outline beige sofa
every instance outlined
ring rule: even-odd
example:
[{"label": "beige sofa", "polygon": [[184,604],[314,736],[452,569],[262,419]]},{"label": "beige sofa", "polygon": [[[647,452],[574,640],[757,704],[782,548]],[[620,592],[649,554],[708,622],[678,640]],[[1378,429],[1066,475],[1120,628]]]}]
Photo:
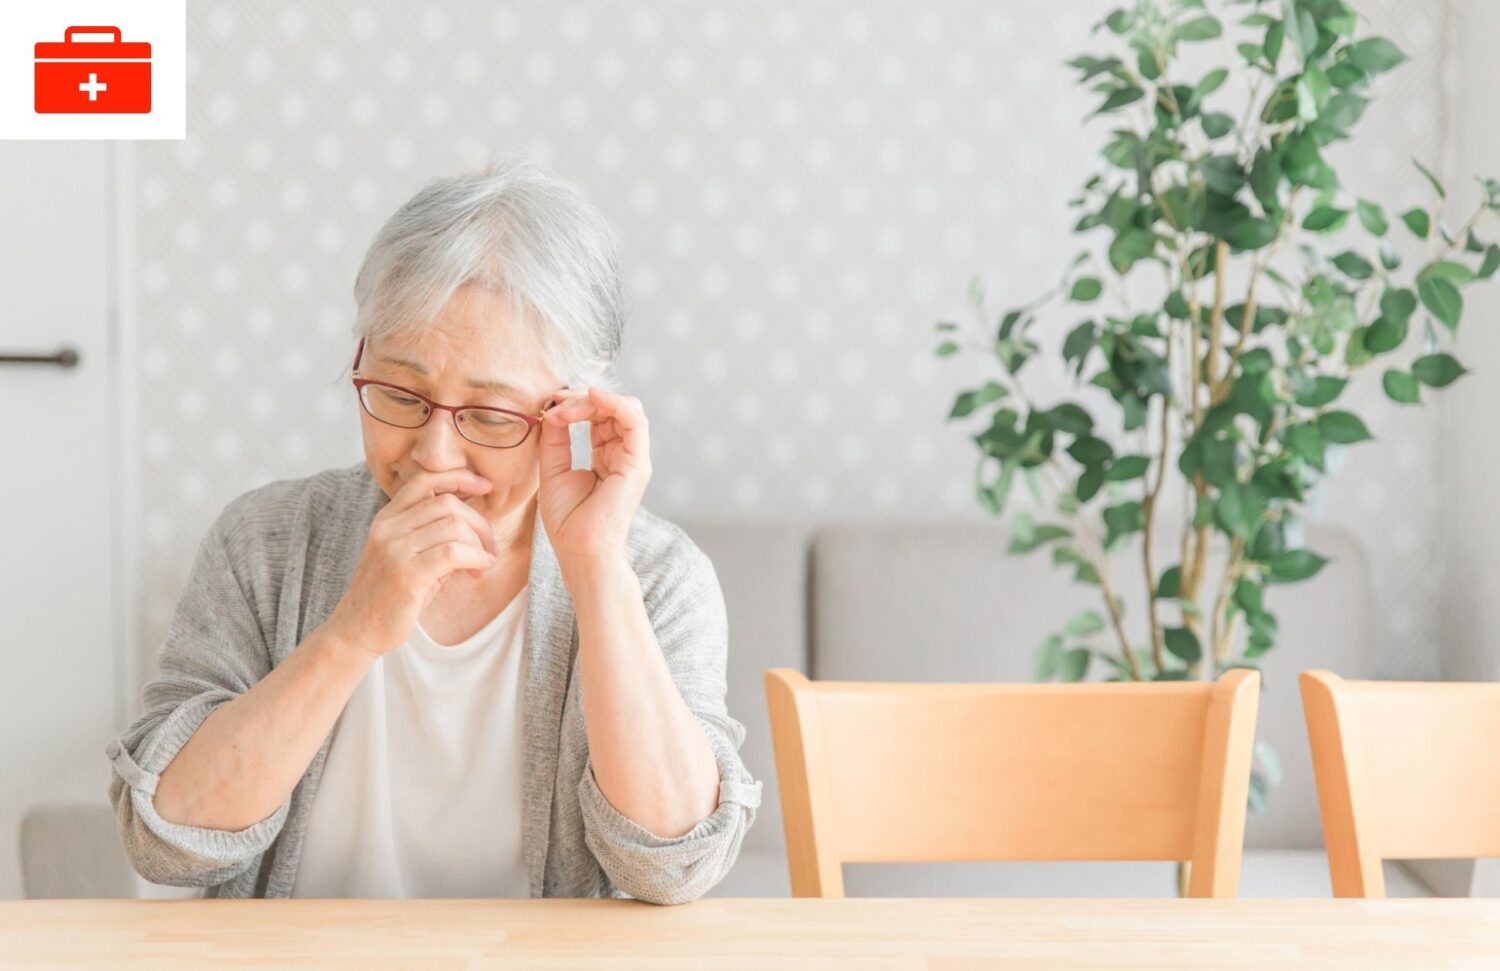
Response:
[{"label": "beige sofa", "polygon": [[[750,770],[765,783],[762,806],[733,872],[712,893],[721,896],[777,896],[789,893],[781,819],[762,677],[766,668],[787,666],[821,679],[944,681],[1027,681],[1031,678],[1033,648],[1076,609],[1097,606],[1087,589],[1075,587],[1040,552],[1021,557],[1006,556],[1007,535],[999,523],[958,521],[826,525],[679,521],[716,564],[730,619],[729,710],[748,727],[743,753]],[[1304,668],[1325,667],[1351,677],[1376,677],[1371,600],[1366,564],[1358,545],[1345,533],[1312,528],[1308,542],[1333,560],[1316,579],[1268,593],[1268,605],[1280,615],[1283,642],[1265,658],[1259,733],[1280,755],[1286,777],[1266,813],[1248,821],[1241,894],[1248,896],[1327,896],[1329,884],[1295,674]],[[1172,864],[1070,863],[855,865],[845,868],[849,895],[944,896],[1171,896],[1176,885]],[[177,896],[197,893],[147,884],[130,871],[119,848],[109,807],[36,807],[23,825],[23,874],[27,896]],[[1388,867],[1388,889],[1393,896],[1431,893],[1405,866]],[[1124,592],[1128,614],[1137,617],[1143,598],[1135,581]],[[1120,577],[1134,577],[1134,562],[1120,562]]]}]

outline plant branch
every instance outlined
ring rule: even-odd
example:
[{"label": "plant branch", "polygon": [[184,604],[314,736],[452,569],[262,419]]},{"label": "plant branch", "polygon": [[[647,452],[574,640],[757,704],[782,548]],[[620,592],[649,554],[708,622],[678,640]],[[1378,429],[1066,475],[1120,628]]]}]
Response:
[{"label": "plant branch", "polygon": [[[1157,605],[1156,574],[1153,558],[1155,511],[1157,502],[1166,477],[1170,435],[1171,399],[1163,394],[1160,399],[1161,405],[1159,453],[1157,459],[1157,477],[1154,485],[1149,484],[1142,505],[1143,537],[1143,554],[1152,655],[1158,674],[1165,670],[1164,638]],[[1172,341],[1167,342],[1167,366],[1170,370],[1172,356]]]}]

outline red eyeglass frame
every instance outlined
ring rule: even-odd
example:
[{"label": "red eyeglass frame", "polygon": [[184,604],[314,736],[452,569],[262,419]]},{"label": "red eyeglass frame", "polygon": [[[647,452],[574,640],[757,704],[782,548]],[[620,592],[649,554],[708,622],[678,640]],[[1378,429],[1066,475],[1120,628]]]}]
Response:
[{"label": "red eyeglass frame", "polygon": [[[409,428],[390,423],[373,415],[363,400],[362,388],[366,385],[377,385],[397,390],[423,401],[430,409],[422,425],[410,426],[409,430],[422,427],[431,419],[436,410],[452,411],[455,428],[464,439],[482,447],[495,448],[513,448],[525,443],[534,427],[540,424],[545,413],[560,402],[550,401],[538,414],[533,415],[509,409],[486,406],[452,406],[441,404],[414,390],[388,382],[355,376],[352,380],[361,408],[375,420],[401,428]],[[473,410],[496,412],[520,418],[528,424],[526,435],[513,445],[491,445],[474,441],[464,434],[457,421],[458,411]],[[353,374],[358,374],[366,339],[360,338],[353,366]]]}]

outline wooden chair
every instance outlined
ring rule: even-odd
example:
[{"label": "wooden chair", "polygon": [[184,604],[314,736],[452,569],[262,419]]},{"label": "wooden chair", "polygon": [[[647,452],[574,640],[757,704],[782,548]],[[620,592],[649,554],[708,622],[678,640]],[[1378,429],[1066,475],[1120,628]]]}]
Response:
[{"label": "wooden chair", "polygon": [[1348,681],[1329,671],[1302,672],[1300,683],[1314,767],[1333,892],[1336,897],[1384,898],[1383,859],[1431,859],[1500,856],[1500,763],[1495,754],[1496,739],[1500,739],[1500,684]]},{"label": "wooden chair", "polygon": [[1187,682],[1108,684],[944,684],[811,681],[792,669],[771,669],[766,681],[793,896],[842,897],[845,862],[1076,860],[1191,861],[1189,897],[1235,897],[1237,891],[1259,687],[1259,673],[1237,668],[1213,683]]}]

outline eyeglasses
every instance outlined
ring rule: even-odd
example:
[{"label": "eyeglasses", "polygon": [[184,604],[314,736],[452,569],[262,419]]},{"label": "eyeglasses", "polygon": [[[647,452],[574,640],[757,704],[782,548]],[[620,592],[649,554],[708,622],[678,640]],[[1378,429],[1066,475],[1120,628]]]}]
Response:
[{"label": "eyeglasses", "polygon": [[[373,419],[398,427],[412,429],[424,426],[436,409],[451,411],[456,429],[465,439],[482,446],[496,448],[510,448],[523,444],[532,427],[541,424],[542,416],[557,403],[551,401],[535,416],[507,409],[481,406],[458,407],[439,404],[417,392],[391,383],[355,376],[353,383],[363,408]],[[361,338],[352,370],[357,375],[366,340]]]}]

